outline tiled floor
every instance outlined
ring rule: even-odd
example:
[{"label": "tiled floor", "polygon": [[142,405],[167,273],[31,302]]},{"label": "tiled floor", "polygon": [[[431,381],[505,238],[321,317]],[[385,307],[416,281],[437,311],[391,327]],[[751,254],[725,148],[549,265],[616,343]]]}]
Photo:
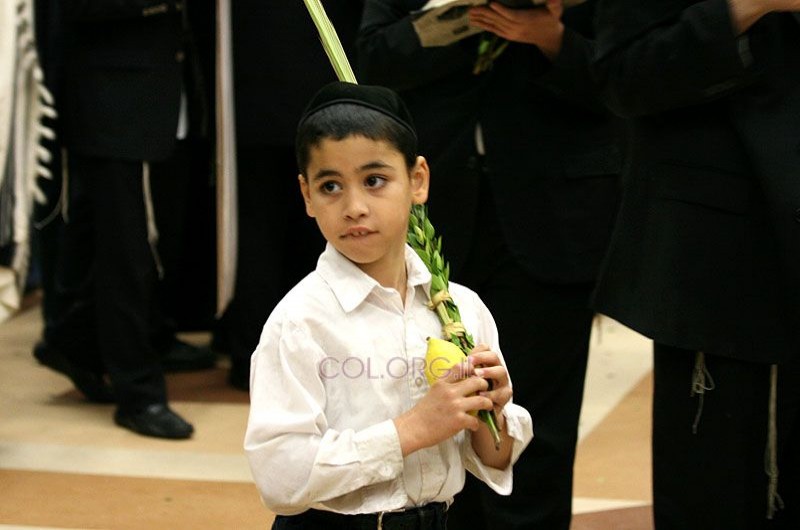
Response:
[{"label": "tiled floor", "polygon": [[[193,422],[198,432],[192,440],[173,442],[140,437],[112,425],[113,407],[89,404],[76,393],[68,380],[36,365],[30,351],[42,328],[37,306],[0,325],[0,529],[161,529],[267,529],[272,516],[260,503],[241,449],[247,414],[247,394],[226,387],[224,362],[215,370],[168,376],[173,407]],[[596,327],[592,345],[576,470],[573,530],[651,530],[649,468],[650,342],[605,318]],[[203,341],[205,335],[188,335],[187,340]]]}]

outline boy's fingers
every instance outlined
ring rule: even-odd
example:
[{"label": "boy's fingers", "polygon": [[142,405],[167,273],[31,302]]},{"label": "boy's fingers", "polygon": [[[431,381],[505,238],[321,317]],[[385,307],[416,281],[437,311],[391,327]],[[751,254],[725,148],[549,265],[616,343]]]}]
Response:
[{"label": "boy's fingers", "polygon": [[464,361],[452,366],[445,371],[440,379],[450,383],[454,383],[464,379],[472,375],[473,373],[473,367],[467,358]]},{"label": "boy's fingers", "polygon": [[508,373],[503,366],[494,366],[490,367],[476,368],[473,375],[483,378],[492,380],[496,382],[495,386],[498,387],[506,386],[508,383]]},{"label": "boy's fingers", "polygon": [[492,351],[487,348],[483,350],[479,350],[476,347],[469,355],[470,362],[475,366],[493,366],[501,364],[497,352]]},{"label": "boy's fingers", "polygon": [[477,377],[469,377],[454,384],[460,385],[459,393],[464,396],[468,396],[472,394],[485,391],[489,389],[489,383],[485,379]]},{"label": "boy's fingers", "polygon": [[500,388],[500,389],[481,392],[480,395],[485,397],[489,399],[496,405],[502,407],[510,401],[512,397],[512,393],[510,389],[506,387],[507,388]]},{"label": "boy's fingers", "polygon": [[494,402],[489,398],[485,396],[481,395],[466,397],[463,403],[465,410],[469,411],[486,410],[494,410]]},{"label": "boy's fingers", "polygon": [[473,432],[478,430],[480,426],[480,421],[474,416],[470,415],[466,415],[464,419],[466,424],[465,428]]}]

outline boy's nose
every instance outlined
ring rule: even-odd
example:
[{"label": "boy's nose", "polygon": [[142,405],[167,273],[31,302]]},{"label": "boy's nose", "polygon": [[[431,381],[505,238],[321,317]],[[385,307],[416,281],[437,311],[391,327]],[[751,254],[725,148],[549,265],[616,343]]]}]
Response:
[{"label": "boy's nose", "polygon": [[357,192],[350,192],[347,196],[344,212],[346,217],[352,219],[360,218],[368,213],[368,206],[363,193]]}]

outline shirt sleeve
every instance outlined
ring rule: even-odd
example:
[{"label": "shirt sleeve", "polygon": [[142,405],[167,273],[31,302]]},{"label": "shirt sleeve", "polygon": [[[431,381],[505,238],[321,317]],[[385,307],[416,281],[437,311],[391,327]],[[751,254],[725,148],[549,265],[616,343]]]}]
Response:
[{"label": "shirt sleeve", "polygon": [[[472,447],[471,437],[469,431],[463,440],[462,451],[465,469],[481,480],[497,493],[503,495],[508,495],[512,492],[513,480],[512,466],[533,438],[533,423],[530,413],[524,408],[513,403],[513,399],[504,407],[503,412],[506,422],[506,429],[513,442],[510,464],[503,470],[484,465]],[[491,349],[499,353],[502,364],[507,367],[499,347],[499,338],[495,322],[490,312],[477,295],[474,295],[479,321],[477,337],[477,342],[482,342],[489,345]],[[512,373],[508,373],[511,382]]]},{"label": "shirt sleeve", "polygon": [[253,476],[265,505],[276,513],[289,515],[299,513],[318,503],[349,493],[369,485],[397,478],[402,471],[403,462],[398,435],[392,421],[387,420],[358,431],[348,429],[338,430],[331,428],[326,417],[326,391],[319,367],[325,356],[321,348],[309,337],[308,333],[291,323],[279,324],[268,321],[251,361],[251,405],[244,445]]}]

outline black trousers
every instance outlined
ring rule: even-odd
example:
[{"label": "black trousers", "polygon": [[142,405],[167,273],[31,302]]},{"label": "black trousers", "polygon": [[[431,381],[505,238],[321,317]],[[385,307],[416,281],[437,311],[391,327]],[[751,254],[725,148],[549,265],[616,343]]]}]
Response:
[{"label": "black trousers", "polygon": [[[158,251],[165,274],[158,284],[159,304],[155,307],[151,334],[157,350],[166,351],[178,329],[209,329],[213,323],[215,260],[213,206],[213,191],[211,187],[208,142],[198,139],[179,141],[170,159],[151,164],[151,191],[159,235]],[[99,373],[105,373],[94,335],[93,266],[94,254],[94,216],[90,188],[81,181],[80,161],[74,177],[79,180],[66,184],[71,196],[67,205],[69,219],[68,228],[59,213],[62,182],[44,182],[48,203],[36,209],[36,243],[42,272],[44,337],[47,342],[68,354],[77,365]],[[61,175],[61,157],[54,157],[52,172]]]},{"label": "black trousers", "polygon": [[[653,492],[656,530],[700,529],[707,530],[753,530],[765,528],[800,529],[798,488],[800,439],[798,416],[800,402],[800,363],[796,362],[779,367],[777,404],[779,492],[786,506],[771,522],[767,520],[767,476],[765,470],[765,453],[767,445],[770,366],[705,354],[705,363],[713,389],[704,393],[701,411],[698,396],[689,396],[697,353],[656,343],[654,350],[653,448]],[[696,433],[691,428],[697,419]]]},{"label": "black trousers", "polygon": [[119,409],[136,410],[153,403],[166,403],[166,388],[162,370],[152,342],[153,323],[159,318],[157,300],[158,274],[154,255],[148,242],[141,162],[96,158],[71,153],[70,162],[68,221],[63,228],[56,286],[61,306],[55,311],[58,323],[50,329],[48,338],[77,365],[109,374]]},{"label": "black trousers", "polygon": [[[514,467],[514,488],[509,497],[499,496],[469,474],[464,490],[457,496],[449,512],[449,527],[454,530],[511,529],[567,530],[570,524],[574,458],[593,313],[589,306],[592,284],[555,285],[539,281],[529,273],[505,244],[490,207],[491,198],[484,192],[480,218],[476,230],[473,249],[463,273],[453,279],[474,289],[488,306],[497,323],[501,346],[514,386],[513,400],[527,409],[533,417],[534,438]],[[446,240],[442,251],[447,255]]]},{"label": "black trousers", "polygon": [[385,512],[381,518],[378,514],[368,514],[346,515],[312,509],[296,516],[276,516],[272,530],[315,530],[319,529],[334,530],[374,530],[380,528],[384,530],[445,530],[447,526],[447,510],[444,503],[432,503],[418,508],[409,508],[401,512]]},{"label": "black trousers", "polygon": [[296,283],[315,268],[317,259],[324,248],[324,241],[314,221],[306,215],[297,179],[298,172],[292,146],[249,145],[245,144],[237,148],[238,196],[238,254],[234,296],[224,314],[221,325],[234,368],[249,372],[249,359],[258,342],[262,328],[273,308]]}]

